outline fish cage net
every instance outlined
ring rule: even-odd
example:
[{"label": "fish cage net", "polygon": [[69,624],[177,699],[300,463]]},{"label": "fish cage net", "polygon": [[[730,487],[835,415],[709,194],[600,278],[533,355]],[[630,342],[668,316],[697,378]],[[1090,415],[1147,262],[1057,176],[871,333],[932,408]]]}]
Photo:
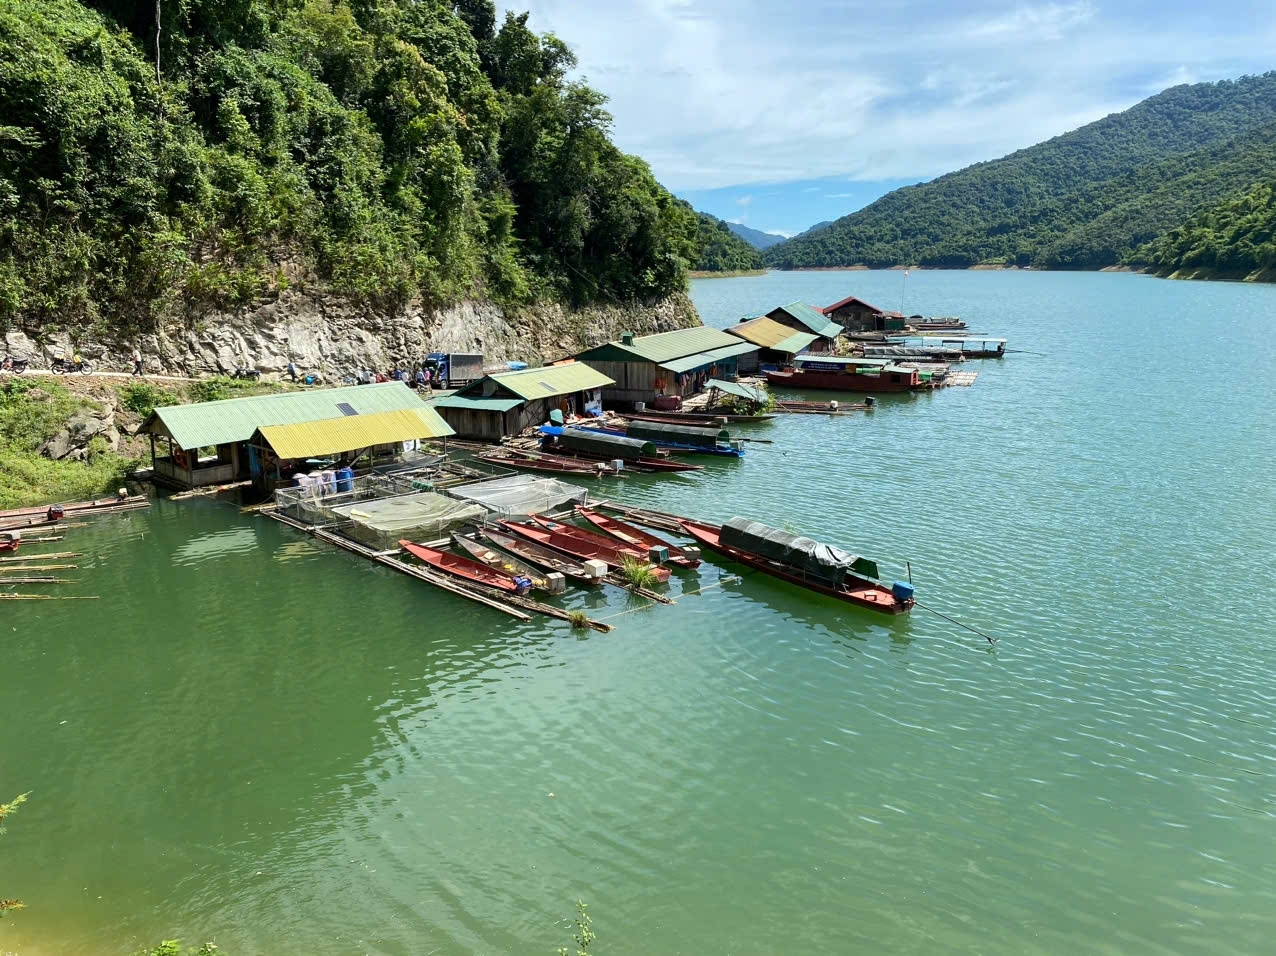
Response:
[{"label": "fish cage net", "polygon": [[331,509],[336,520],[342,522],[342,532],[347,536],[377,550],[383,550],[395,547],[400,539],[432,540],[442,536],[448,529],[467,522],[482,521],[486,516],[486,511],[481,505],[460,501],[431,492],[413,494],[355,502],[336,506]]},{"label": "fish cage net", "polygon": [[568,503],[588,503],[588,493],[586,489],[556,479],[521,475],[474,482],[447,489],[446,493],[452,497],[476,503],[503,518],[538,514],[554,510]]},{"label": "fish cage net", "polygon": [[328,524],[343,520],[334,509],[356,503],[390,497],[433,491],[435,487],[434,479],[430,474],[409,472],[389,475],[370,474],[342,482],[313,482],[304,487],[290,487],[277,489],[275,493],[276,508],[293,519],[312,525]]}]

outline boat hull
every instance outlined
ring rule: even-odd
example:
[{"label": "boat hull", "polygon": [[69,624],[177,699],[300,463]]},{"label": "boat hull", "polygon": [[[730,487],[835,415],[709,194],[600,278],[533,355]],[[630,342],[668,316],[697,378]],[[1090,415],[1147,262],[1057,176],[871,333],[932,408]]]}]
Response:
[{"label": "boat hull", "polygon": [[806,389],[863,393],[902,393],[926,390],[931,387],[930,383],[915,385],[902,382],[893,382],[877,377],[836,372],[798,371],[765,372],[769,384],[799,389]]},{"label": "boat hull", "polygon": [[503,535],[488,529],[480,529],[478,533],[486,541],[494,546],[546,571],[556,571],[581,584],[592,585],[599,583],[597,579],[591,576],[583,565],[566,557],[557,551],[518,537]]},{"label": "boat hull", "polygon": [[[607,565],[609,570],[617,570],[623,567],[626,559],[647,563],[647,557],[635,550],[581,529],[552,522],[543,525],[534,519],[531,524],[502,520],[501,525],[518,536],[561,552],[578,560],[597,560]],[[657,576],[662,580],[668,580],[669,569],[656,568]]]},{"label": "boat hull", "polygon": [[472,559],[514,577],[523,577],[531,581],[532,587],[541,590],[549,590],[549,584],[544,573],[511,555],[457,533],[453,533],[451,537],[456,546],[467,553]]},{"label": "boat hull", "polygon": [[416,558],[442,572],[465,581],[491,587],[513,594],[525,594],[530,588],[530,582],[522,583],[512,576],[474,560],[417,544],[405,539],[399,541],[400,547]]},{"label": "boat hull", "polygon": [[700,559],[687,554],[681,548],[643,530],[585,507],[577,506],[576,513],[583,519],[601,532],[629,546],[649,550],[654,547],[663,547],[669,551],[668,563],[689,570],[698,568],[701,563]]},{"label": "boat hull", "polygon": [[718,537],[719,527],[682,519],[681,524],[686,533],[703,546],[721,555],[808,590],[812,590],[865,609],[892,615],[907,613],[914,604],[912,598],[901,602],[885,587],[869,579],[848,574],[844,582],[853,582],[853,588],[830,586],[804,577],[795,570],[755,554],[723,544]]}]

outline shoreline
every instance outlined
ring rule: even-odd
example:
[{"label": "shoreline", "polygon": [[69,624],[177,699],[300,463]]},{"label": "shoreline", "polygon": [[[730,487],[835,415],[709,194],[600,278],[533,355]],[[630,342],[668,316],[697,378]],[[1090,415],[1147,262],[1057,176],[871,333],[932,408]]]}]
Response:
[{"label": "shoreline", "polygon": [[774,270],[766,269],[754,270],[706,271],[692,270],[688,272],[688,279],[705,279],[751,277],[764,276]]}]

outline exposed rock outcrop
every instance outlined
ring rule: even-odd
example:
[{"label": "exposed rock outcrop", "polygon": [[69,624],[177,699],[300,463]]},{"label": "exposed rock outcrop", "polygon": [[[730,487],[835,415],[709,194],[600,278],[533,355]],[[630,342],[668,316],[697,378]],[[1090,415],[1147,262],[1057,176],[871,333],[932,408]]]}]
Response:
[{"label": "exposed rock outcrop", "polygon": [[[391,314],[356,306],[337,296],[285,289],[275,300],[231,314],[213,313],[194,323],[174,323],[137,343],[144,355],[147,373],[193,375],[226,373],[243,364],[270,374],[283,372],[291,357],[301,371],[317,371],[331,379],[364,368],[379,370],[413,365],[431,351],[478,352],[490,363],[519,360],[533,364],[562,357],[632,330],[641,335],[701,324],[690,299],[683,293],[649,304],[595,306],[574,310],[555,304],[539,304],[506,311],[491,302],[465,301],[445,309],[429,310],[416,305]],[[10,332],[6,339],[11,354],[31,356],[36,366],[57,347],[82,353],[104,371],[126,371],[133,342],[79,341],[75,349],[64,332],[33,341],[20,332]]]}]

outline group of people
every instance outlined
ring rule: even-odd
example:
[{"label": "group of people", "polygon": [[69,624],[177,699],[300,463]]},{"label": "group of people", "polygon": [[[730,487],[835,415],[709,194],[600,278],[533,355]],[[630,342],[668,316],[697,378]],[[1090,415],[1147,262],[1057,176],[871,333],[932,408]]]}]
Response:
[{"label": "group of people", "polygon": [[387,373],[373,372],[367,369],[361,369],[357,374],[356,378],[359,384],[382,383],[392,381],[400,381],[416,389],[431,392],[434,384],[432,370],[428,368],[418,368],[414,374],[404,369],[396,368]]}]

